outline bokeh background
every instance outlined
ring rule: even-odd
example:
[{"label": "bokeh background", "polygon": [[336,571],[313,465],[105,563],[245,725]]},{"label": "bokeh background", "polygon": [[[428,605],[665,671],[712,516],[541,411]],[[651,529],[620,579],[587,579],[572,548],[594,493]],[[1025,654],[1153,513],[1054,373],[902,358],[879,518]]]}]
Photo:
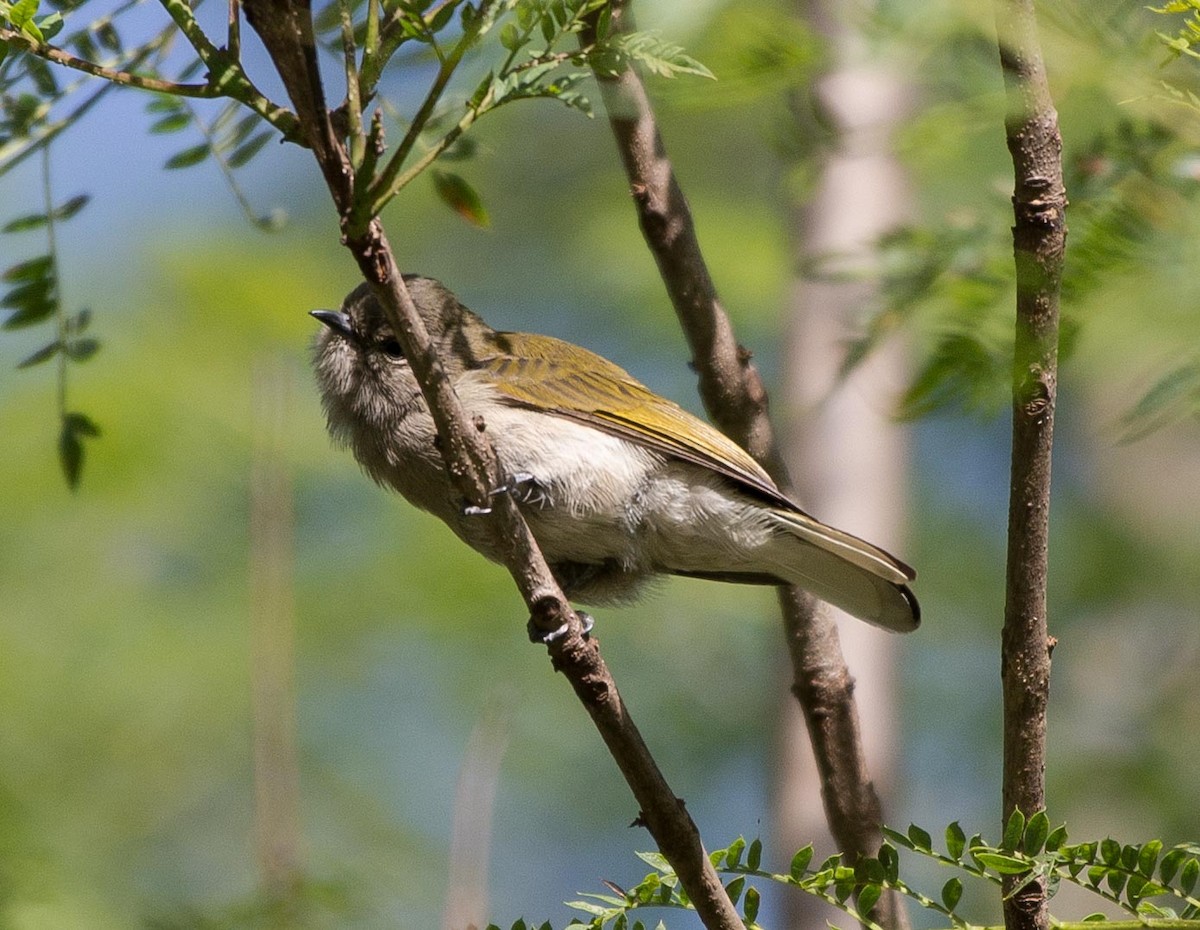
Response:
[{"label": "bokeh background", "polygon": [[[52,150],[57,195],[91,192],[91,206],[58,229],[67,308],[92,307],[103,350],[71,373],[70,402],[101,425],[75,494],[58,472],[53,368],[14,369],[44,334],[3,332],[0,352],[0,928],[290,926],[435,927],[446,907],[459,779],[481,831],[464,842],[474,860],[487,847],[487,918],[568,921],[564,900],[640,879],[649,837],[628,825],[637,808],[581,707],[525,636],[522,603],[504,573],[467,550],[436,522],[373,486],[327,438],[307,363],[315,307],[335,307],[357,279],[306,153],[272,145],[239,176],[256,209],[287,211],[285,228],[267,235],[247,224],[214,165],[161,171],[181,139],[147,134],[144,97],[117,92]],[[905,89],[905,111],[881,143],[906,179],[909,233],[888,241],[882,291],[862,306],[862,318],[892,306],[887,333],[918,380],[948,333],[974,333],[980,355],[943,381],[933,412],[903,424],[905,526],[885,541],[918,567],[926,624],[913,637],[870,640],[891,670],[885,716],[864,726],[888,729],[887,820],[940,831],[951,819],[995,836],[999,811],[999,628],[1002,617],[1008,438],[1002,349],[1011,309],[1008,158],[988,3],[895,2],[855,9],[832,44],[805,8],[766,0],[691,0],[641,12],[642,23],[681,42],[719,77],[650,84],[716,280],[740,335],[775,389],[787,380],[786,331],[797,277],[820,278],[823,255],[797,261],[803,210],[835,141],[812,82],[824,71],[864,63]],[[1076,837],[1200,838],[1200,709],[1194,697],[1200,634],[1200,443],[1185,377],[1160,429],[1131,443],[1129,413],[1162,376],[1195,362],[1200,298],[1195,152],[1200,113],[1171,101],[1159,80],[1189,81],[1186,68],[1167,66],[1153,31],[1170,27],[1132,2],[1059,3],[1042,27],[1064,134],[1073,209],[1052,527],[1051,631],[1057,636],[1050,727],[1050,814]],[[638,230],[606,125],[548,101],[509,106],[479,123],[477,156],[455,166],[484,196],[491,227],[467,226],[420,180],[384,216],[403,267],[440,277],[499,328],[539,330],[587,344],[693,410],[699,410],[685,346]],[[772,592],[677,580],[640,606],[597,612],[598,636],[638,724],[712,848],[744,833],[774,840],[780,712],[788,675]],[[272,872],[261,829],[265,805],[279,804],[276,852],[305,879],[292,911],[271,911],[261,893]],[[283,708],[283,770],[255,787],[255,747],[271,756],[254,707]],[[2,220],[40,207],[37,160],[0,179]],[[3,266],[42,251],[39,232],[0,237]],[[872,403],[887,415],[902,407],[902,382]]]}]

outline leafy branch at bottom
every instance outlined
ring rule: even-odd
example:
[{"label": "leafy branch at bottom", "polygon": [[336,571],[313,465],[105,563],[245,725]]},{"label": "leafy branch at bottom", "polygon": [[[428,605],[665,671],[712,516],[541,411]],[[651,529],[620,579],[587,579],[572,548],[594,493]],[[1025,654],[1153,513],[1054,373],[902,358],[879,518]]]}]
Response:
[{"label": "leafy branch at bottom", "polygon": [[[900,875],[901,851],[928,859],[999,889],[1005,876],[1020,877],[1017,890],[1033,880],[1044,879],[1052,896],[1064,881],[1086,889],[1131,916],[1129,920],[1113,920],[1095,913],[1075,922],[1052,919],[1057,930],[1105,925],[1123,930],[1144,927],[1156,930],[1200,930],[1200,900],[1195,895],[1200,872],[1200,843],[1184,843],[1168,848],[1158,839],[1131,845],[1111,839],[1069,844],[1065,825],[1052,828],[1044,811],[1027,818],[1015,810],[998,845],[987,842],[979,833],[968,838],[956,821],[944,830],[945,851],[935,850],[930,833],[914,825],[905,832],[884,828],[885,838],[878,855],[851,862],[839,853],[812,867],[813,846],[802,847],[793,857],[786,874],[762,869],[762,842],[737,839],[728,848],[711,852],[710,859],[721,874],[729,877],[725,887],[749,930],[756,929],[761,895],[754,881],[793,887],[826,901],[869,930],[883,930],[871,917],[873,907],[885,891],[897,892],[945,919],[951,927],[966,930],[977,927],[958,912],[965,884],[958,874],[948,879],[934,896],[911,887]],[[652,909],[694,909],[672,869],[659,853],[637,854],[654,870],[628,891],[609,884],[612,894],[588,894],[568,905],[589,916],[568,925],[596,930],[645,930],[647,925],[635,913]],[[535,930],[519,920],[511,930]],[[537,930],[551,930],[547,922]]]}]

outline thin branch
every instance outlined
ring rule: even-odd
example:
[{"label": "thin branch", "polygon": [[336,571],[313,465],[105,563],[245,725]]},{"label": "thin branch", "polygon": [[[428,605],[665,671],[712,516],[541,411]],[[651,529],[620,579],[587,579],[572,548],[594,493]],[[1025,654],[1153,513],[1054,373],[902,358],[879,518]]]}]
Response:
[{"label": "thin branch", "polygon": [[389,201],[429,166],[469,128],[490,105],[493,91],[489,90],[476,106],[469,107],[459,122],[427,150],[406,170],[394,178],[386,190],[382,190],[367,201],[367,205],[372,215],[378,214]]},{"label": "thin branch", "polygon": [[240,30],[240,0],[228,0],[228,22],[226,50],[234,60],[239,60],[241,51]]},{"label": "thin branch", "polygon": [[209,71],[209,83],[220,95],[237,99],[277,128],[288,141],[299,141],[297,115],[273,102],[259,91],[243,70],[238,59],[230,52],[217,48],[204,32],[185,0],[159,0],[165,10],[189,42]]},{"label": "thin branch", "polygon": [[[646,242],[656,262],[690,346],[704,406],[720,429],[748,450],[786,491],[790,484],[768,417],[767,394],[749,353],[737,341],[701,252],[690,209],[676,179],[643,84],[635,71],[627,67],[616,77],[597,76]],[[797,589],[781,589],[780,600],[795,679],[793,691],[802,707],[817,758],[831,831],[843,852],[875,855],[880,844],[880,803],[866,768],[850,674],[840,649],[836,627],[808,593]],[[614,7],[613,29],[621,28],[627,11]],[[585,31],[580,43],[589,45],[597,41],[593,31]]]},{"label": "thin branch", "polygon": [[[378,38],[375,46],[368,59],[364,59],[362,70],[362,82],[361,95],[365,97],[373,94],[384,68],[401,45],[411,37],[404,27],[402,14],[411,15],[411,11],[398,6],[392,16],[378,28]],[[429,26],[442,8],[452,0],[445,0],[430,6],[421,16],[425,24]]]},{"label": "thin branch", "polygon": [[105,67],[74,55],[59,47],[35,40],[18,31],[0,27],[0,41],[52,62],[117,84],[184,97],[201,98],[215,98],[223,95],[221,90],[210,84],[193,84],[179,83],[140,75],[132,72]]},{"label": "thin branch", "polygon": [[374,66],[374,61],[378,58],[380,51],[380,0],[368,0],[366,26],[363,47],[362,63],[358,75],[359,85],[356,91],[358,97],[362,102],[364,91],[373,95],[374,87],[366,89],[362,79],[363,73]]},{"label": "thin branch", "polygon": [[[385,164],[378,177],[371,185],[370,207],[373,215],[378,213],[414,175],[413,171],[400,175],[404,163],[433,112],[455,70],[475,36],[467,29],[447,57],[441,60],[437,74],[403,138]],[[424,157],[416,173],[435,158],[452,140],[443,139],[436,148],[436,155]],[[468,108],[468,115],[472,123],[481,107]],[[456,136],[467,127],[457,128]]]},{"label": "thin branch", "polygon": [[359,73],[356,57],[356,47],[354,37],[354,27],[350,0],[339,0],[339,9],[347,92],[347,113],[350,160],[356,171],[362,164],[365,153],[366,141],[362,117],[362,107],[359,92]]},{"label": "thin branch", "polygon": [[[1006,135],[1014,166],[1014,248],[1017,288],[1016,324],[1014,346],[1012,451],[1005,608],[1001,666],[1004,714],[1003,819],[1016,807],[1028,816],[1045,807],[1046,711],[1053,640],[1047,635],[1046,598],[1051,459],[1057,379],[1058,312],[1066,233],[1066,201],[1061,162],[1061,138],[1038,38],[1033,0],[996,0],[995,8],[999,49],[1007,96]],[[1049,923],[1045,883],[1039,880],[1006,897],[1004,911],[1008,930],[1045,930]]]},{"label": "thin branch", "polygon": [[[319,67],[310,0],[245,0],[243,7],[248,21],[263,41],[296,111],[300,130],[313,152],[344,223],[349,216],[354,184],[354,171],[344,147],[338,137],[326,105]],[[161,0],[165,4],[178,4],[183,0]]]}]

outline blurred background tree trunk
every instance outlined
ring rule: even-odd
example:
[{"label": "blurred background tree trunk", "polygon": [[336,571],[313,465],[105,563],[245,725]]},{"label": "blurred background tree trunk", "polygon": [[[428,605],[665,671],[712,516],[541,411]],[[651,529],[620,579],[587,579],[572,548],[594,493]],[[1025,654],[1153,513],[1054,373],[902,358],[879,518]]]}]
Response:
[{"label": "blurred background tree trunk", "polygon": [[[776,402],[787,458],[804,506],[821,519],[876,542],[903,557],[909,430],[891,420],[894,398],[904,386],[907,372],[905,347],[893,339],[876,350],[843,381],[838,380],[849,339],[858,333],[876,298],[874,245],[880,236],[907,220],[909,195],[903,171],[890,152],[890,138],[907,106],[907,90],[897,76],[869,59],[851,18],[868,14],[867,4],[847,7],[815,0],[798,4],[798,11],[827,42],[830,65],[811,100],[797,97],[794,107],[798,122],[813,112],[830,138],[830,151],[815,158],[819,172],[812,190],[794,196],[792,231],[797,273],[791,290],[782,384]],[[886,809],[898,752],[894,678],[897,638],[836,613],[844,653],[855,680],[867,764]],[[831,853],[834,849],[818,799],[820,784],[799,707],[789,694],[781,699],[774,787],[777,838],[783,858],[810,842]],[[784,902],[786,928],[823,927],[834,912],[807,895],[788,895]],[[806,142],[815,134],[811,126],[799,128]],[[819,273],[805,275],[817,261]]]},{"label": "blurred background tree trunk", "polygon": [[254,848],[262,891],[287,912],[295,906],[295,895],[302,877],[302,862],[299,805],[299,768],[296,735],[294,549],[294,519],[291,478],[282,435],[290,395],[288,373],[280,359],[260,360],[254,371],[255,424],[250,482],[250,536],[249,573],[251,616],[251,704],[253,724],[254,794]]}]

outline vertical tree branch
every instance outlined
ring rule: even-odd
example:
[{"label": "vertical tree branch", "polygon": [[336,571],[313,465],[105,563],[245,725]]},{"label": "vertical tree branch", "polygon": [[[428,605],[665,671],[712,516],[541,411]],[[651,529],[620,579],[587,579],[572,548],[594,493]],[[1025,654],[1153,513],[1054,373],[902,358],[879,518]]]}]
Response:
[{"label": "vertical tree branch", "polygon": [[356,202],[355,169],[334,129],[318,74],[309,0],[243,0],[247,21],[260,35],[287,91],[338,210],[343,240],[385,310],[428,405],[442,443],[441,452],[451,478],[471,503],[491,505],[490,527],[505,543],[497,549],[508,554],[507,566],[529,609],[534,627],[547,632],[566,626],[567,632],[548,645],[552,664],[568,678],[626,779],[640,807],[640,816],[670,864],[709,930],[740,930],[744,927],[702,845],[697,828],[664,779],[638,731],[599,652],[597,639],[583,637],[581,623],[562,593],[511,495],[489,496],[499,483],[495,457],[482,417],[469,420],[447,378],[402,277],[379,218],[359,221],[364,204]]},{"label": "vertical tree branch", "polygon": [[[638,74],[627,66],[616,77],[597,75],[609,120],[626,173],[645,240],[654,257],[693,354],[701,397],[716,426],[748,450],[786,492],[791,485],[768,418],[767,394],[748,351],[738,344],[702,255],[688,204],[676,179],[644,87]],[[841,652],[837,630],[827,612],[815,610],[815,599],[799,589],[781,589],[780,601],[794,676],[793,690],[804,713],[822,777],[822,793],[831,831],[844,853],[874,855],[880,843],[880,802],[865,766],[853,693],[854,683]],[[613,29],[625,28],[627,7],[613,7]],[[596,34],[584,32],[581,43],[593,44]]]},{"label": "vertical tree branch", "polygon": [[[1014,165],[1014,248],[1017,288],[1013,378],[1012,448],[1005,612],[1002,640],[1002,667],[1004,721],[1003,816],[1018,808],[1027,816],[1045,808],[1045,743],[1051,648],[1046,615],[1047,561],[1053,419],[1056,394],[1059,296],[1066,234],[1066,199],[1061,166],[1061,138],[1038,39],[1033,0],[996,0],[996,15],[999,49],[1007,96],[1006,137]],[[1005,919],[1009,930],[1046,930],[1048,919],[1044,882],[1033,882],[1005,900]]]}]

